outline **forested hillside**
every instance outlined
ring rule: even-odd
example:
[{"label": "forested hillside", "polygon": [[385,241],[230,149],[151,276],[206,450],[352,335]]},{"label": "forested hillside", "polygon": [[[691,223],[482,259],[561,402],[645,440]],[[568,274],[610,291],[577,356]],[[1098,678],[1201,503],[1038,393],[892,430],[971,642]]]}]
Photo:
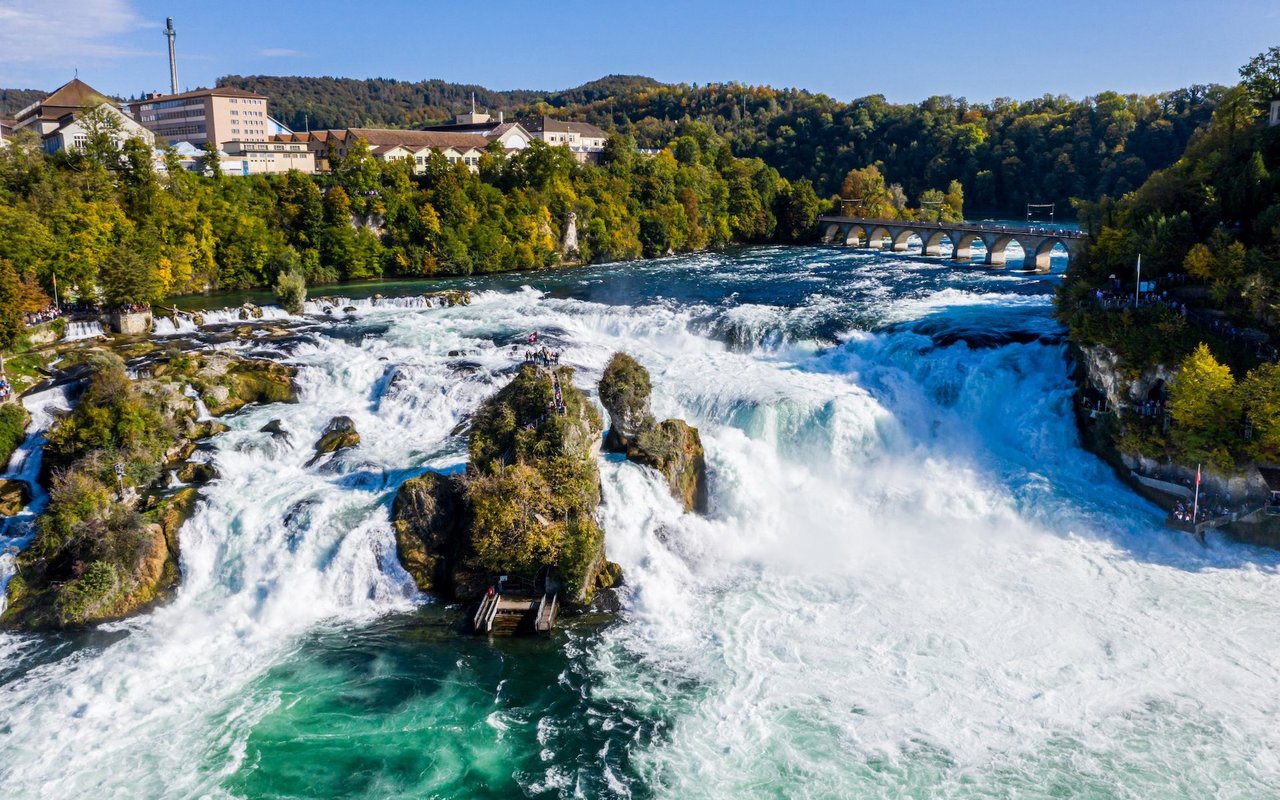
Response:
[{"label": "forested hillside", "polygon": [[[1280,46],[1251,59],[1241,70],[1242,83],[1224,92],[1210,126],[1193,140],[1175,164],[1154,174],[1134,194],[1083,206],[1080,217],[1095,239],[1086,256],[1072,264],[1058,303],[1074,342],[1082,346],[1103,345],[1118,354],[1132,374],[1161,365],[1178,369],[1169,397],[1170,428],[1131,413],[1114,423],[1122,449],[1188,464],[1203,462],[1226,472],[1247,460],[1280,463],[1280,127],[1268,126],[1264,117],[1272,99],[1280,96]],[[1156,291],[1136,309],[1133,305],[1135,265],[1141,255],[1144,281],[1156,281]]]},{"label": "forested hillside", "polygon": [[961,98],[934,97],[917,104],[893,104],[876,95],[847,102],[800,90],[725,84],[700,86],[660,84],[642,76],[610,76],[574,89],[557,92],[497,92],[434,81],[411,83],[383,80],[249,76],[229,76],[220,82],[268,94],[277,115],[292,126],[331,127],[362,125],[417,126],[468,109],[472,90],[479,106],[512,114],[543,113],[583,120],[631,134],[642,147],[661,147],[673,138],[686,118],[707,123],[729,143],[735,155],[759,157],[789,179],[808,178],[824,197],[836,193],[848,171],[877,163],[888,182],[901,184],[909,198],[957,179],[965,186],[967,203],[972,213],[1022,213],[1024,203],[1058,203],[1058,215],[1070,215],[1070,200],[1118,196],[1138,188],[1154,171],[1168,167],[1182,154],[1194,131],[1207,123],[1224,90],[1217,86],[1195,86],[1150,97],[1107,92],[1082,100],[1048,96],[1026,101],[1000,99],[987,103],[970,103]]},{"label": "forested hillside", "polygon": [[20,110],[47,95],[47,92],[30,89],[0,89],[0,118],[11,119]]},{"label": "forested hillside", "polygon": [[166,169],[156,169],[147,146],[135,138],[120,146],[96,111],[89,114],[96,131],[82,150],[46,155],[29,134],[0,151],[0,349],[21,325],[20,311],[45,308],[56,280],[63,298],[99,300],[111,305],[156,303],[170,294],[221,288],[269,287],[288,272],[313,283],[395,276],[461,275],[552,266],[566,258],[561,242],[571,213],[579,234],[570,261],[607,261],[752,243],[803,240],[811,235],[820,203],[807,181],[789,182],[758,159],[736,159],[710,127],[695,124],[658,156],[641,157],[625,135],[610,139],[600,166],[578,164],[567,149],[538,142],[511,156],[498,149],[481,156],[478,175],[435,152],[418,176],[409,160],[377,161],[362,142],[334,163],[333,174],[221,177],[216,157],[206,161],[212,178],[189,173],[171,158]]}]

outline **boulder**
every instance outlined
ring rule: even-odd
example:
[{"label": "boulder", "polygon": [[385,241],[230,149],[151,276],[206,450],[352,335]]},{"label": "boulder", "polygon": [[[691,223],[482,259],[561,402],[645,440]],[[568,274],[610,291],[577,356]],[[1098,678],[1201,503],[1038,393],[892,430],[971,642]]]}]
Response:
[{"label": "boulder", "polygon": [[278,439],[282,438],[287,440],[291,437],[288,431],[283,428],[282,422],[279,418],[271,420],[259,429],[259,432],[267,433],[271,434],[274,439]]},{"label": "boulder", "polygon": [[625,453],[628,459],[656,469],[665,476],[674,497],[681,502],[686,511],[706,512],[707,494],[705,454],[697,429],[680,420],[670,419],[657,424],[650,411],[651,382],[647,370],[627,353],[615,353],[606,366],[599,385],[599,396],[611,418],[610,430],[605,445],[609,450]]},{"label": "boulder", "polygon": [[206,484],[221,477],[216,468],[208,462],[194,462],[188,461],[181,465],[177,473],[179,480],[185,483],[198,486]]},{"label": "boulder", "polygon": [[451,591],[451,568],[461,549],[465,524],[464,479],[460,476],[447,476],[434,473],[428,473],[405,482],[398,491],[392,507],[392,517],[400,561],[421,591]]},{"label": "boulder", "polygon": [[601,402],[609,413],[611,422],[606,447],[615,452],[624,452],[641,431],[654,424],[650,408],[651,382],[647,370],[628,354],[620,352],[614,355],[606,366],[598,387]]},{"label": "boulder", "polygon": [[356,447],[360,444],[360,436],[353,421],[349,417],[343,416],[338,416],[331,419],[325,428],[315,446],[315,456],[308,462],[308,466],[312,465],[323,456],[344,449]]},{"label": "boulder", "polygon": [[642,432],[627,452],[628,459],[655,468],[665,477],[674,497],[682,503],[684,510],[705,513],[708,506],[705,454],[698,430],[682,420],[669,419]]},{"label": "boulder", "polygon": [[0,479],[0,517],[7,517],[16,515],[24,509],[31,500],[30,488],[26,481],[18,480],[6,480]]}]

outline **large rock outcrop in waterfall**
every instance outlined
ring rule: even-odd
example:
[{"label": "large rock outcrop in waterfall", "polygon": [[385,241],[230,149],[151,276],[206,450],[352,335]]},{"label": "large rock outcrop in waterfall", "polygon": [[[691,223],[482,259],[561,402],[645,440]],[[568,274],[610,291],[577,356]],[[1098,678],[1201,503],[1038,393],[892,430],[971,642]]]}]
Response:
[{"label": "large rock outcrop in waterfall", "polygon": [[616,582],[619,570],[604,559],[604,536],[594,515],[600,500],[600,479],[594,456],[604,427],[598,411],[572,383],[573,369],[525,365],[509,384],[483,403],[472,422],[469,445],[470,463],[465,476],[428,475],[405,483],[392,508],[400,558],[420,588],[467,600],[481,595],[495,573],[532,579],[548,574],[564,599],[580,604],[590,602],[596,590]]},{"label": "large rock outcrop in waterfall", "polygon": [[612,451],[625,453],[629,459],[656,469],[665,477],[674,497],[681,502],[686,511],[706,512],[708,502],[705,455],[698,430],[681,420],[670,419],[657,423],[650,411],[651,382],[647,370],[627,353],[615,353],[605,368],[599,387],[600,400],[610,414],[611,424],[606,444]]},{"label": "large rock outcrop in waterfall", "polygon": [[467,520],[465,497],[466,482],[464,477],[427,473],[404,482],[397,494],[392,509],[399,558],[406,571],[412,576],[420,590],[449,594],[453,593],[454,568],[461,559]]},{"label": "large rock outcrop in waterfall", "polygon": [[[226,425],[203,417],[190,389],[208,398],[212,388],[223,387],[234,404],[293,396],[292,369],[228,355],[192,356],[173,352],[166,360],[150,364],[151,375],[130,379],[119,355],[95,350],[86,357],[87,385],[72,412],[56,422],[48,433],[42,482],[49,491],[49,505],[37,521],[34,541],[17,556],[0,625],[32,629],[74,627],[127,616],[160,601],[180,578],[178,530],[194,510],[199,496],[196,488],[167,489],[171,470],[203,482],[218,477],[211,466],[188,463],[198,440],[226,430]],[[116,464],[123,470],[124,495],[118,492]]]}]

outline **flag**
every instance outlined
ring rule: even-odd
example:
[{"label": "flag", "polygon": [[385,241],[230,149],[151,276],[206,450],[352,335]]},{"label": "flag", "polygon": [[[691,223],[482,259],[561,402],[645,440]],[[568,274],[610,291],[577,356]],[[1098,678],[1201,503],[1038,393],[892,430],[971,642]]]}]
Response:
[{"label": "flag", "polygon": [[1201,483],[1201,470],[1199,464],[1197,468],[1196,483],[1197,488]]}]

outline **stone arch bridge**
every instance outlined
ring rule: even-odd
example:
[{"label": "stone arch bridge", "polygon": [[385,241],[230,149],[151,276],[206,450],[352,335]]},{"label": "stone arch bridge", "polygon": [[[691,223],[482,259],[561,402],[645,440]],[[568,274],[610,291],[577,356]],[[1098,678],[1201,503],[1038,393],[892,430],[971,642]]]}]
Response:
[{"label": "stone arch bridge", "polygon": [[913,235],[919,236],[923,243],[922,252],[924,256],[941,257],[943,239],[952,244],[952,261],[971,262],[975,243],[981,242],[985,248],[984,264],[997,268],[1006,267],[1006,247],[1016,241],[1024,251],[1023,268],[1030,271],[1047,272],[1050,268],[1050,255],[1055,246],[1061,244],[1066,251],[1069,259],[1074,259],[1085,248],[1088,238],[1084,232],[1045,226],[1012,226],[984,223],[941,223],[901,220],[882,220],[842,216],[822,215],[818,219],[824,242],[838,245],[892,250],[899,253],[908,249],[908,239]]}]

